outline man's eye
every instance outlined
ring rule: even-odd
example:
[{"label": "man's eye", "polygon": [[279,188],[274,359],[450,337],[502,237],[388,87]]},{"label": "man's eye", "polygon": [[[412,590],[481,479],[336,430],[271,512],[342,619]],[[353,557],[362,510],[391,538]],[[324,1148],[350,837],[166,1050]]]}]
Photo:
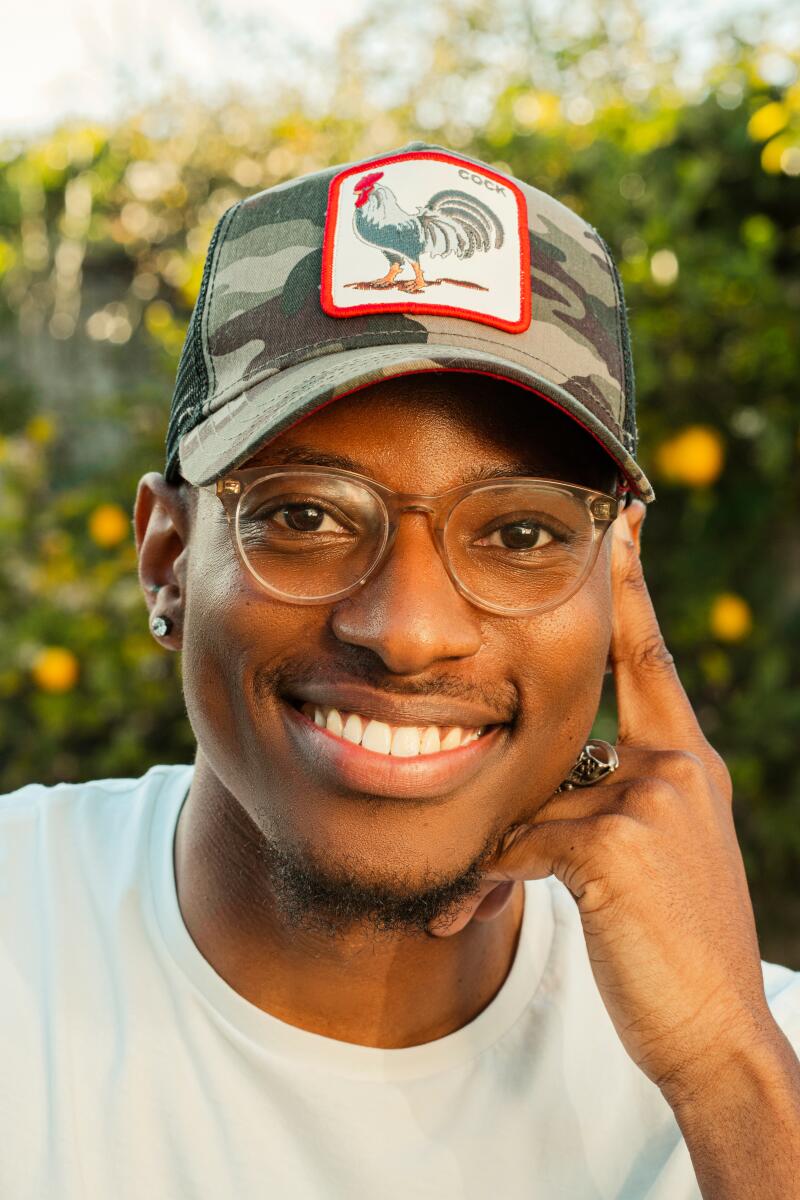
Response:
[{"label": "man's eye", "polygon": [[341,531],[342,527],[321,507],[309,504],[302,504],[283,507],[268,514],[275,523],[284,528],[299,532],[332,532]]},{"label": "man's eye", "polygon": [[555,539],[541,526],[531,521],[520,521],[502,525],[484,538],[479,540],[478,545],[491,546],[499,546],[506,549],[515,550],[523,550],[540,549]]}]

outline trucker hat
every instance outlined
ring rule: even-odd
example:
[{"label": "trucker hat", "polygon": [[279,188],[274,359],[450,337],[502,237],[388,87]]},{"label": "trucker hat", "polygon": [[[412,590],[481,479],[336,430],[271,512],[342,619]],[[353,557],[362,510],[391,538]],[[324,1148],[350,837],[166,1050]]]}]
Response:
[{"label": "trucker hat", "polygon": [[551,402],[583,426],[619,465],[621,490],[650,503],[655,493],[638,463],[634,381],[625,303],[619,274],[607,245],[591,225],[550,195],[481,161],[437,145],[415,142],[386,154],[304,175],[238,201],[219,219],[210,242],[201,285],[180,360],[167,435],[166,480],[201,485],[215,482],[289,427],[338,398],[386,378],[435,371],[464,371],[500,378],[518,386],[517,404]]}]

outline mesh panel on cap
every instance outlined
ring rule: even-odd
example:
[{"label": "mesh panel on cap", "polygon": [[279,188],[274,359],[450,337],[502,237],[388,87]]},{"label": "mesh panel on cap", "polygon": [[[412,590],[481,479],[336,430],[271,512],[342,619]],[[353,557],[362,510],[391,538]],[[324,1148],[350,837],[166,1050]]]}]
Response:
[{"label": "mesh panel on cap", "polygon": [[166,441],[165,480],[172,484],[180,481],[179,443],[182,436],[202,420],[202,406],[207,396],[209,379],[202,341],[202,321],[206,296],[215,264],[215,248],[240,202],[236,202],[218,221],[209,244],[200,289],[191,317],[178,368]]}]

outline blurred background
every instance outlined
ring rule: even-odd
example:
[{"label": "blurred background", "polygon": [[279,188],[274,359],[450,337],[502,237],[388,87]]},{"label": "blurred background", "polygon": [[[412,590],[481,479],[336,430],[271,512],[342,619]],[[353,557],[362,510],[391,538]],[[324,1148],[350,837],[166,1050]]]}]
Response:
[{"label": "blurred background", "polygon": [[[643,464],[659,493],[642,535],[645,568],[665,634],[707,737],[728,762],[735,785],[735,818],[756,909],[762,957],[800,969],[800,402],[800,27],[784,3],[580,1],[564,6],[540,0],[307,1],[289,15],[270,0],[37,2],[6,18],[0,98],[0,795],[25,784],[140,775],[155,763],[192,762],[195,746],[182,699],[180,657],[161,650],[149,632],[138,577],[130,517],[138,478],[164,464],[164,440],[177,361],[214,222],[237,198],[322,166],[384,151],[417,137],[471,153],[556,195],[600,229],[620,264],[631,318]],[[597,719],[597,735],[615,737],[613,694],[609,690]]]}]

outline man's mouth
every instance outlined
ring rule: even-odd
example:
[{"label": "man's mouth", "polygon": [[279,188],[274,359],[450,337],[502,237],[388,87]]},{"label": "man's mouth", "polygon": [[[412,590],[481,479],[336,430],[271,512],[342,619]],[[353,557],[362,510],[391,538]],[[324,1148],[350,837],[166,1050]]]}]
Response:
[{"label": "man's mouth", "polygon": [[442,687],[413,693],[387,690],[330,673],[324,678],[308,679],[288,687],[281,695],[285,729],[294,749],[296,765],[322,786],[395,799],[439,799],[467,785],[480,772],[497,764],[509,742],[511,713],[500,712],[473,690],[455,696]]},{"label": "man's mouth", "polygon": [[287,732],[296,753],[295,764],[317,782],[334,788],[397,799],[438,799],[464,786],[502,753],[508,741],[510,725],[484,704],[433,696],[389,696],[357,684],[322,682],[304,685],[300,694],[284,695],[282,708]]},{"label": "man's mouth", "polygon": [[319,727],[336,737],[352,744],[382,755],[403,758],[410,758],[459,749],[476,741],[493,726],[473,727],[469,726],[428,724],[422,725],[390,724],[357,712],[342,710],[332,706],[322,706],[307,702],[295,706]]}]

